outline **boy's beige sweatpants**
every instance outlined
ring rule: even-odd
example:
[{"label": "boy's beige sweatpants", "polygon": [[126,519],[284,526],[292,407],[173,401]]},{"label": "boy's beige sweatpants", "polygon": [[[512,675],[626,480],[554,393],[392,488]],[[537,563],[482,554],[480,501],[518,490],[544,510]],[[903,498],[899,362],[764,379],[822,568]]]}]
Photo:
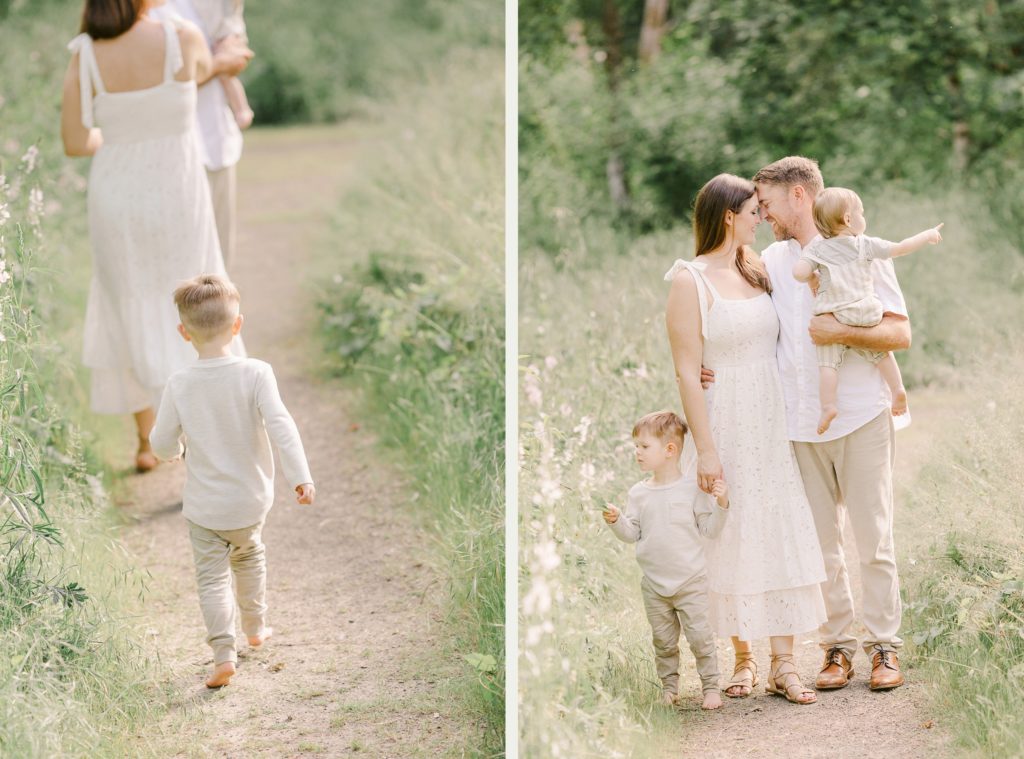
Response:
[{"label": "boy's beige sweatpants", "polygon": [[703,692],[719,690],[719,677],[715,638],[710,625],[706,574],[701,574],[688,582],[671,596],[662,596],[653,589],[645,576],[641,582],[642,597],[647,617],[652,629],[657,674],[661,681],[664,691],[677,694],[678,688],[680,655],[679,640],[681,631],[685,637],[694,656]]},{"label": "boy's beige sweatpants", "polygon": [[[258,635],[263,631],[265,624],[265,581],[266,577],[265,548],[261,540],[262,522],[245,528],[230,530],[211,530],[188,521],[194,556],[200,605],[208,633],[207,641],[214,653],[214,665],[237,660],[235,641],[235,613],[236,603],[241,612],[242,631],[247,635]],[[232,574],[236,586],[232,590]]]}]

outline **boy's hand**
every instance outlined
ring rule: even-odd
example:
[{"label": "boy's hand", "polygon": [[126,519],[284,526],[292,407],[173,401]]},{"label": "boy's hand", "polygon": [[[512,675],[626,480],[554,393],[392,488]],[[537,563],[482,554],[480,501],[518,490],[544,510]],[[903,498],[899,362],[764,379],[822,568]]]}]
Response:
[{"label": "boy's hand", "polygon": [[726,483],[723,479],[717,479],[713,484],[711,493],[715,498],[720,508],[727,509],[729,506],[728,491],[728,487]]},{"label": "boy's hand", "polygon": [[616,523],[619,518],[620,512],[617,507],[612,504],[606,504],[602,514],[605,522],[610,525]]},{"label": "boy's hand", "polygon": [[931,244],[936,244],[942,241],[942,237],[940,231],[944,224],[945,223],[940,223],[929,231],[929,235],[928,242]]},{"label": "boy's hand", "polygon": [[315,497],[315,488],[313,483],[304,483],[299,485],[295,489],[297,494],[297,502],[300,504],[313,504]]}]

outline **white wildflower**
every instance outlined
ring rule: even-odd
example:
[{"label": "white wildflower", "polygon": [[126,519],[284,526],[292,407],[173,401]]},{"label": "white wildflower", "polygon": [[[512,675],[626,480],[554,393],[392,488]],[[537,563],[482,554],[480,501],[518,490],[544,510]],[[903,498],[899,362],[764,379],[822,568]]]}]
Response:
[{"label": "white wildflower", "polygon": [[572,412],[572,407],[567,403],[563,403],[559,408],[559,413],[563,416],[570,416]]},{"label": "white wildflower", "polygon": [[0,284],[4,284],[11,279],[11,275],[6,269],[6,260],[0,259]]},{"label": "white wildflower", "polygon": [[523,383],[525,395],[529,403],[539,408],[542,404],[543,400],[543,396],[539,386],[539,381],[535,371],[528,371],[525,376]]},{"label": "white wildflower", "polygon": [[0,203],[0,227],[4,226],[6,222],[10,220],[11,216],[9,209],[9,205],[6,203]]},{"label": "white wildflower", "polygon": [[580,424],[575,427],[573,431],[578,434],[578,445],[584,445],[587,439],[589,429],[593,422],[592,418],[588,416],[583,416],[580,421]]},{"label": "white wildflower", "polygon": [[21,162],[25,165],[24,169],[25,173],[31,173],[35,168],[39,153],[38,147],[35,145],[31,145],[22,157]]},{"label": "white wildflower", "polygon": [[38,226],[40,219],[44,213],[44,198],[42,190],[38,187],[34,187],[30,190],[29,197],[29,203],[28,214],[30,223],[34,226]]},{"label": "white wildflower", "polygon": [[545,365],[548,370],[552,370],[558,363],[557,357],[550,355],[545,358]]}]

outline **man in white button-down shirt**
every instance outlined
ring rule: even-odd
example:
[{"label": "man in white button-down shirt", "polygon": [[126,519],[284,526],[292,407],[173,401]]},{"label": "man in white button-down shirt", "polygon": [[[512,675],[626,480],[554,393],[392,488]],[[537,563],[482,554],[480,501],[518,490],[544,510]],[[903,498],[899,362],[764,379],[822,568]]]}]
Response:
[{"label": "man in white button-down shirt", "polygon": [[[813,317],[814,298],[809,287],[796,281],[791,271],[803,248],[819,236],[812,217],[813,200],[824,186],[816,161],[800,157],[787,157],[762,168],[754,178],[763,217],[770,223],[777,241],[761,253],[773,286],[772,298],[780,321],[778,360],[786,406],[787,424],[816,524],[828,575],[822,587],[829,620],[819,630],[826,659],[815,683],[819,689],[843,688],[852,676],[857,640],[852,633],[854,606],[843,549],[843,525],[848,512],[860,558],[863,599],[862,620],[868,632],[861,644],[872,661],[871,690],[890,689],[904,684],[897,657],[901,608],[892,532],[893,512],[892,471],[894,460],[894,426],[887,387],[876,366],[849,351],[840,369],[838,401],[839,416],[825,435],[818,435],[818,370],[815,345],[839,343],[881,352],[905,349],[910,346],[910,328],[905,303],[890,260],[874,261],[874,288],[884,307],[883,321],[873,328],[843,326],[830,315]],[[901,427],[909,422],[909,415],[898,420]]]}]

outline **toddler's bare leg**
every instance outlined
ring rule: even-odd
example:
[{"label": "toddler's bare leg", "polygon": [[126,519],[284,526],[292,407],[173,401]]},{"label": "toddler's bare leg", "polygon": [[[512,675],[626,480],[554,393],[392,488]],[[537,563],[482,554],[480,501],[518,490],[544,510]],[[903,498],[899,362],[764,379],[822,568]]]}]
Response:
[{"label": "toddler's bare leg", "polygon": [[819,395],[821,410],[817,431],[819,435],[824,434],[838,413],[836,402],[838,383],[838,370],[829,366],[819,366]]},{"label": "toddler's bare leg", "polygon": [[889,388],[892,396],[892,415],[896,416],[906,413],[908,409],[907,394],[902,381],[901,373],[893,353],[889,352],[879,361],[877,365],[882,376]]},{"label": "toddler's bare leg", "polygon": [[228,103],[235,117],[236,122],[240,129],[247,129],[252,123],[254,119],[254,114],[249,105],[244,88],[239,78],[225,75],[220,75],[219,79],[225,91]]}]

